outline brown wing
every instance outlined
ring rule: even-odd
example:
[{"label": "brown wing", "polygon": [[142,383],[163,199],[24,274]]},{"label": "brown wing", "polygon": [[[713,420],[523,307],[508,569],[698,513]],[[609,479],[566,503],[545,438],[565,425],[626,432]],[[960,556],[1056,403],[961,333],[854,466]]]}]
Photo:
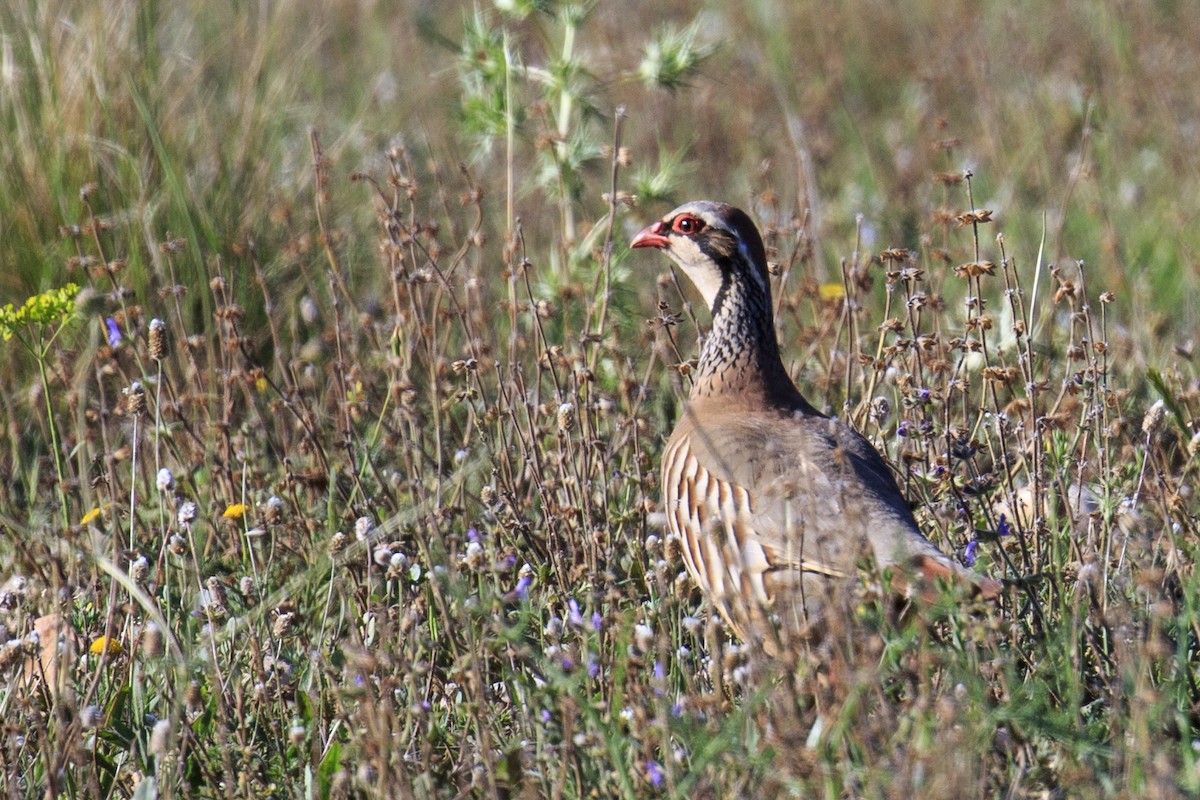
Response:
[{"label": "brown wing", "polygon": [[684,542],[684,558],[691,573],[727,617],[730,602],[770,603],[779,592],[815,590],[832,578],[849,576],[869,548],[880,566],[913,562],[926,572],[943,575],[966,573],[957,563],[943,554],[922,535],[885,463],[869,442],[841,423],[818,415],[794,413],[706,413],[700,426],[694,413],[685,413],[663,456],[663,487],[669,526]]}]

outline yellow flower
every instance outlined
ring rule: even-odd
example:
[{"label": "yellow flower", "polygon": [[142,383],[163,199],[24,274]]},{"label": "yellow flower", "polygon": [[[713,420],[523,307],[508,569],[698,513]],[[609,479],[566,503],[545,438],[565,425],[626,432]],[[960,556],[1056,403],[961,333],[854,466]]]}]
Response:
[{"label": "yellow flower", "polygon": [[28,298],[19,310],[10,303],[0,309],[0,337],[7,341],[12,338],[18,327],[31,323],[52,324],[68,319],[75,311],[75,298],[80,288],[72,282],[63,287],[50,290]]},{"label": "yellow flower", "polygon": [[80,521],[80,525],[88,525],[97,519],[102,513],[111,507],[111,503],[106,503],[101,506],[95,507],[90,510],[83,515]]},{"label": "yellow flower", "polygon": [[843,284],[837,283],[827,283],[819,286],[819,295],[822,300],[834,300],[843,298],[845,295],[845,289]]},{"label": "yellow flower", "polygon": [[246,512],[247,508],[244,504],[239,503],[235,503],[228,506],[222,514],[222,518],[227,520],[234,519],[239,519],[243,518]]},{"label": "yellow flower", "polygon": [[111,655],[115,655],[121,653],[123,648],[119,641],[107,636],[100,636],[92,642],[89,648],[89,653],[93,655],[100,655],[106,652]]}]

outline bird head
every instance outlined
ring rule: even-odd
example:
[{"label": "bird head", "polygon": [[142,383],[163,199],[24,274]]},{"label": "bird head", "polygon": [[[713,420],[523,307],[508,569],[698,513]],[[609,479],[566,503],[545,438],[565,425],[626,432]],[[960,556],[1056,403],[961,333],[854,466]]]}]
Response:
[{"label": "bird head", "polygon": [[748,291],[762,291],[769,297],[769,287],[764,246],[756,226],[745,212],[727,204],[711,201],[693,201],[680,206],[638,233],[631,242],[630,247],[653,247],[661,250],[679,266],[698,289],[711,309],[715,310],[732,281],[743,281]]}]

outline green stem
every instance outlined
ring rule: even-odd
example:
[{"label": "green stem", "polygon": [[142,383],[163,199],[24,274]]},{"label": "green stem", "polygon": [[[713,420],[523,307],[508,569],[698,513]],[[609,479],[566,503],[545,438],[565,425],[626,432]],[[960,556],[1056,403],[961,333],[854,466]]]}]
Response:
[{"label": "green stem", "polygon": [[65,489],[65,475],[62,460],[61,448],[50,395],[50,387],[45,363],[46,355],[46,348],[39,346],[35,354],[42,384],[43,398],[46,406],[47,422],[50,432],[57,478],[56,490],[58,494],[64,530],[70,526]]}]

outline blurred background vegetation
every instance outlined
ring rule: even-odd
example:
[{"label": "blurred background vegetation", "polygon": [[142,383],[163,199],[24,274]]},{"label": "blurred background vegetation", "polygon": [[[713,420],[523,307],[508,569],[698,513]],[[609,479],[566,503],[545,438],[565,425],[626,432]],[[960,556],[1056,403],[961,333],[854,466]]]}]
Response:
[{"label": "blurred background vegetation", "polygon": [[[1200,165],[1200,18],[1187,2],[1007,3],[769,0],[729,3],[525,0],[482,2],[202,2],[10,0],[0,6],[0,305],[8,341],[0,344],[0,534],[4,737],[0,757],[8,796],[701,796],[1193,796],[1200,790],[1196,498]],[[819,408],[849,415],[897,463],[934,539],[1021,586],[994,611],[939,604],[928,627],[892,617],[867,580],[860,618],[769,682],[704,613],[655,521],[657,454],[682,402],[697,327],[705,324],[656,258],[627,252],[628,235],[684,199],[722,199],[753,211],[779,267],[776,290],[794,374]],[[963,370],[969,393],[908,349],[914,341],[952,362],[950,336],[986,330],[960,300],[982,292],[999,318],[987,362]],[[949,265],[985,260],[1003,272],[959,282]],[[59,288],[85,286],[74,318]],[[990,223],[954,223],[970,209],[990,209]],[[954,475],[950,489],[927,476],[936,463]],[[169,344],[154,344],[150,319],[162,318]],[[1007,334],[1025,313],[1033,341]],[[1000,543],[999,513],[1019,532]],[[925,272],[884,278],[899,263]]]},{"label": "blurred background vegetation", "polygon": [[[168,231],[188,237],[196,270],[238,242],[256,240],[285,280],[289,267],[272,246],[287,237],[286,215],[311,199],[309,128],[320,130],[342,199],[348,173],[378,165],[380,152],[402,140],[421,161],[435,160],[450,172],[464,163],[493,196],[505,188],[504,46],[518,71],[509,83],[514,119],[515,213],[541,233],[553,206],[545,198],[567,192],[583,217],[599,216],[615,107],[628,109],[623,142],[632,149],[643,221],[677,200],[706,195],[744,204],[768,186],[777,196],[778,215],[803,215],[822,248],[814,268],[831,276],[861,213],[869,229],[869,247],[918,246],[919,215],[939,200],[929,174],[974,168],[979,206],[991,208],[1031,261],[1044,232],[1049,259],[1085,259],[1122,298],[1131,320],[1154,335],[1143,343],[1186,344],[1195,334],[1197,208],[1197,21],[1184,4],[1100,2],[1050,9],[1034,4],[851,2],[835,10],[818,3],[757,1],[733,7],[664,2],[652,10],[616,1],[569,7],[530,0],[477,11],[476,4],[355,2],[228,4],[11,2],[4,7],[0,112],[6,139],[0,176],[0,222],[6,246],[0,254],[0,297],[19,298],[64,276],[69,247],[55,235],[59,225],[78,216],[77,188],[97,182],[104,210],[148,245]],[[156,273],[152,246],[122,254],[137,273]],[[370,210],[345,198],[337,206],[345,217]],[[547,144],[566,130],[562,152],[547,153]],[[947,138],[963,142],[950,155],[936,145]],[[484,222],[503,235],[503,217]]]}]

